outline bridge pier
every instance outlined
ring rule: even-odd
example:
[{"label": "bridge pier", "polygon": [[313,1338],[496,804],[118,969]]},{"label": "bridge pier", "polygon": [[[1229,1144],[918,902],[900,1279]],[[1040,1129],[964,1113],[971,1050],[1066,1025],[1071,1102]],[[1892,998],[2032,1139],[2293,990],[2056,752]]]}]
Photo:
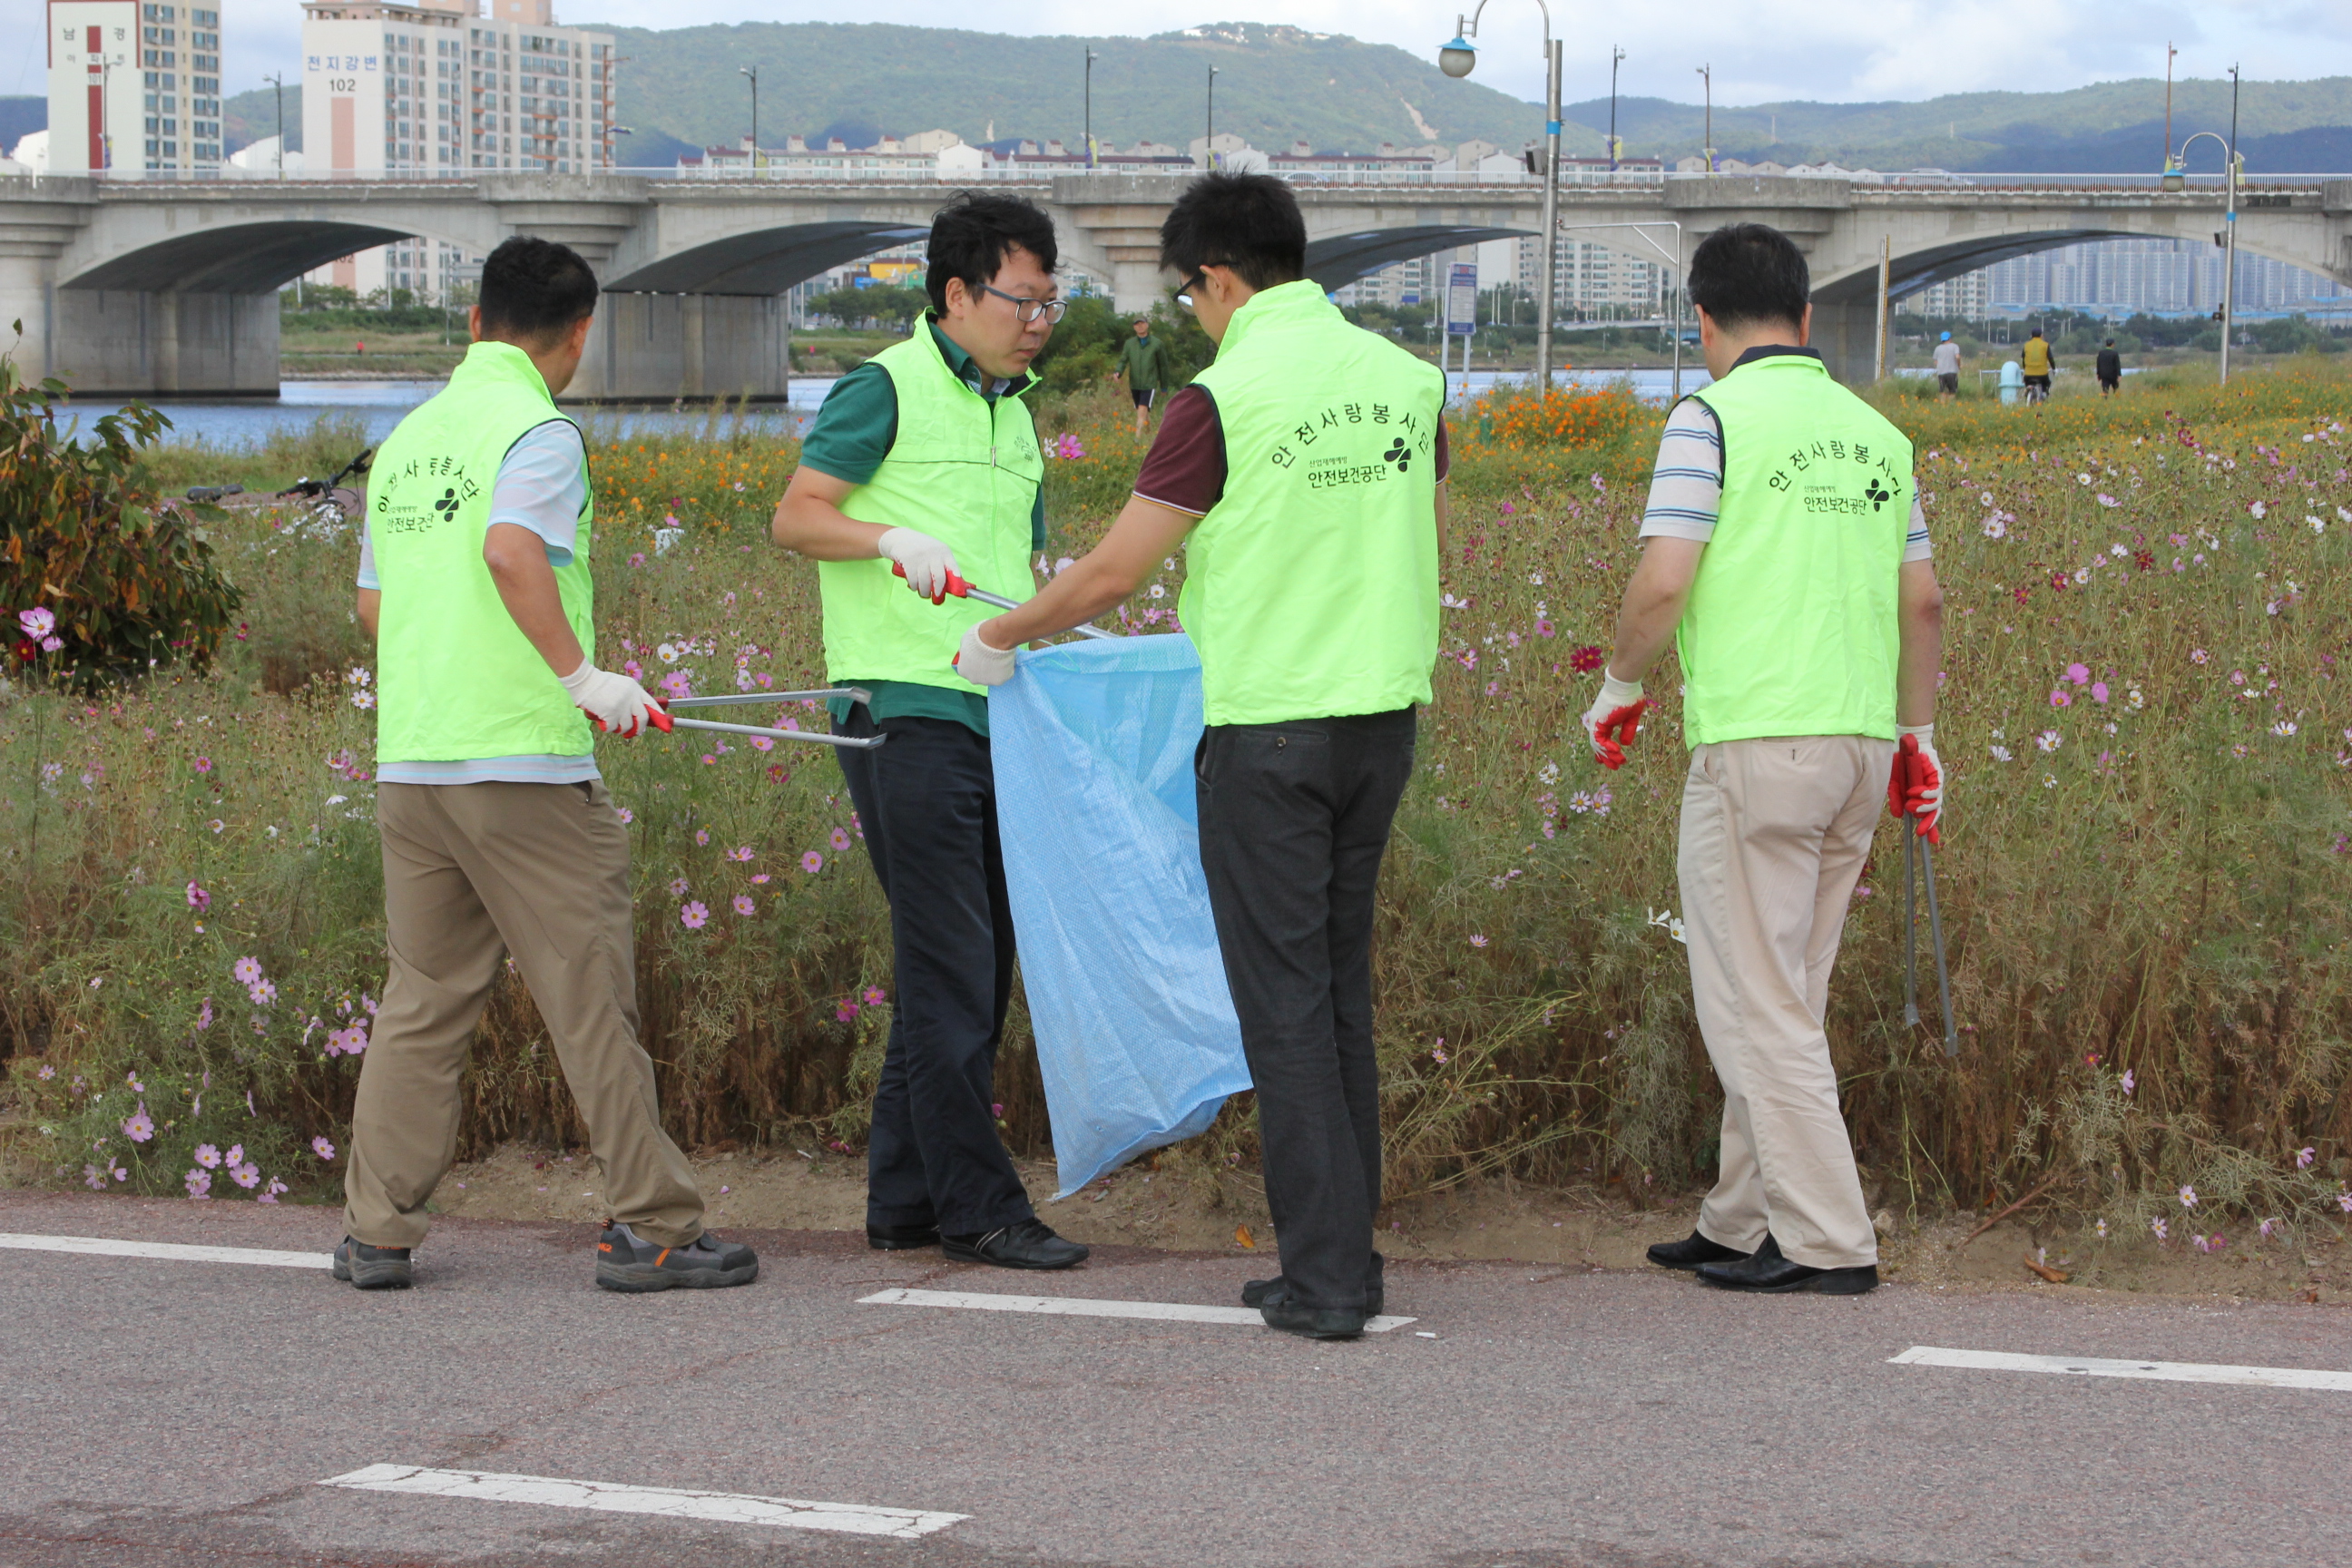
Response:
[{"label": "bridge pier", "polygon": [[1831,374],[1842,384],[1853,387],[1868,386],[1874,378],[1876,347],[1875,293],[1871,298],[1813,298],[1810,345],[1819,352]]},{"label": "bridge pier", "polygon": [[61,288],[51,291],[52,318],[47,323],[49,372],[68,382],[77,396],[198,395],[277,397],[279,390],[279,304],[276,295]]},{"label": "bridge pier", "polygon": [[602,295],[585,356],[563,401],[641,403],[741,398],[755,402],[784,402],[789,385],[789,316],[783,296],[614,292]]}]

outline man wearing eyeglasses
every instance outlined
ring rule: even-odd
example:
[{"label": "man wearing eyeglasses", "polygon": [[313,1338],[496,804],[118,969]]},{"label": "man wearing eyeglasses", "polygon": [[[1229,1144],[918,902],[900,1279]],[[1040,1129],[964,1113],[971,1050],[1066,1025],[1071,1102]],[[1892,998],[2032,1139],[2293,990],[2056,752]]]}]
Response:
[{"label": "man wearing eyeglasses", "polygon": [[986,700],[950,668],[965,628],[992,612],[944,592],[951,572],[1005,596],[1026,599],[1034,589],[1029,561],[1045,545],[1041,452],[1024,395],[1036,382],[1029,368],[1064,310],[1053,277],[1058,255],[1052,221],[1032,203],[1006,195],[962,193],[936,214],[926,257],[930,309],[913,333],[837,381],[803,441],[802,460],[772,519],[775,542],[818,562],[829,682],[869,690],[866,703],[834,702],[836,733],[889,737],[885,746],[838,752],[869,857],[891,908],[896,994],[892,1024],[874,1101],[869,1147],[868,1245],[884,1251],[941,1246],[948,1258],[1020,1269],[1067,1268],[1088,1255],[1038,1220],[996,1128],[992,1078],[1010,994],[1015,947],[996,819]]}]

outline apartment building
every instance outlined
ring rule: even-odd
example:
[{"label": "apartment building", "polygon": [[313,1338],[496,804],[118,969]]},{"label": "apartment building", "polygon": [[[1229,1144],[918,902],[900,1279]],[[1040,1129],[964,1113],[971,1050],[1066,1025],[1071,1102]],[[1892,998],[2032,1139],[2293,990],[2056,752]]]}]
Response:
[{"label": "apartment building", "polygon": [[209,169],[221,160],[219,11],[215,9],[129,0],[47,0],[47,30],[49,173],[69,174]]},{"label": "apartment building", "polygon": [[[419,178],[466,177],[488,170],[568,174],[608,167],[612,162],[614,41],[609,34],[556,25],[551,0],[492,0],[488,16],[475,0],[305,0],[303,29],[305,172],[380,177],[413,171]],[[415,238],[341,258],[312,277],[366,295],[379,289],[405,289],[436,299],[475,274],[480,262],[445,244]]]}]

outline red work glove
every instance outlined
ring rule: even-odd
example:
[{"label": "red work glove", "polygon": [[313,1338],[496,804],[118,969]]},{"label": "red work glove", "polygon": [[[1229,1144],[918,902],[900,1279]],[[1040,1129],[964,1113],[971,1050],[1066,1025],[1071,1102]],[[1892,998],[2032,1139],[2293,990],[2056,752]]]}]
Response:
[{"label": "red work glove", "polygon": [[1648,705],[1639,682],[1621,681],[1604,670],[1603,684],[1592,708],[1583,716],[1582,724],[1594,756],[1606,768],[1613,771],[1622,766],[1625,749],[1636,741],[1640,721]]},{"label": "red work glove", "polygon": [[1914,832],[1941,848],[1940,816],[1943,787],[1940,762],[1933,744],[1933,724],[1902,728],[1891,770],[1888,795],[1889,814],[1914,821]]}]

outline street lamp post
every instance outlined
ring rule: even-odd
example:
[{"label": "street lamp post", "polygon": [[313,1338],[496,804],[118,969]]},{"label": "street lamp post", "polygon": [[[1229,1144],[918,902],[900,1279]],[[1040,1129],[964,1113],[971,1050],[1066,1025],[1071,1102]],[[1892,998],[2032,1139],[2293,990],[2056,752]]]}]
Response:
[{"label": "street lamp post", "polygon": [[276,139],[277,142],[276,162],[278,176],[281,181],[284,176],[284,161],[283,89],[282,70],[272,77],[263,79],[272,83],[276,90]]},{"label": "street lamp post", "polygon": [[[1558,199],[1561,132],[1561,44],[1551,36],[1548,3],[1537,0],[1543,18],[1543,53],[1547,67],[1545,181],[1541,221],[1543,242],[1543,285],[1538,301],[1536,381],[1540,395],[1550,390],[1552,371],[1552,331],[1559,262]],[[1482,0],[1466,19],[1457,15],[1457,36],[1440,49],[1439,63],[1445,75],[1457,79],[1468,76],[1475,64],[1475,49],[1468,40],[1476,36],[1479,19],[1488,0]]]},{"label": "street lamp post", "polygon": [[1715,170],[1715,151],[1712,142],[1711,121],[1711,62],[1696,68],[1703,78],[1705,108],[1703,156],[1706,171],[1711,174]]},{"label": "street lamp post", "polygon": [[751,96],[751,166],[755,175],[759,166],[758,109],[758,88],[759,66],[739,67],[739,73],[750,78]]},{"label": "street lamp post", "polygon": [[1085,55],[1084,114],[1084,132],[1086,147],[1087,166],[1090,172],[1096,167],[1095,142],[1091,132],[1091,66],[1099,56],[1088,47]]},{"label": "street lamp post", "polygon": [[1627,55],[1622,47],[1612,47],[1611,105],[1609,140],[1609,168],[1613,174],[1618,169],[1619,143],[1616,130],[1616,111],[1618,93],[1618,78],[1619,67]]},{"label": "street lamp post", "polygon": [[2196,132],[2185,140],[2177,154],[2168,153],[2168,166],[2178,174],[2169,174],[2165,183],[2168,189],[2179,189],[2185,183],[2187,149],[2200,139],[2210,137],[2223,146],[2225,157],[2225,227],[2221,238],[2225,254],[2224,280],[2219,314],[2222,326],[2219,378],[2225,384],[2229,374],[2231,343],[2234,323],[2234,267],[2236,242],[2236,199],[2242,176],[2242,160],[2231,142],[2226,141],[2218,133],[2207,131]]},{"label": "street lamp post", "polygon": [[1209,69],[1207,82],[1207,105],[1204,152],[1204,166],[1212,169],[1215,168],[1213,140],[1213,103],[1214,83],[1219,68],[1213,66]]}]

